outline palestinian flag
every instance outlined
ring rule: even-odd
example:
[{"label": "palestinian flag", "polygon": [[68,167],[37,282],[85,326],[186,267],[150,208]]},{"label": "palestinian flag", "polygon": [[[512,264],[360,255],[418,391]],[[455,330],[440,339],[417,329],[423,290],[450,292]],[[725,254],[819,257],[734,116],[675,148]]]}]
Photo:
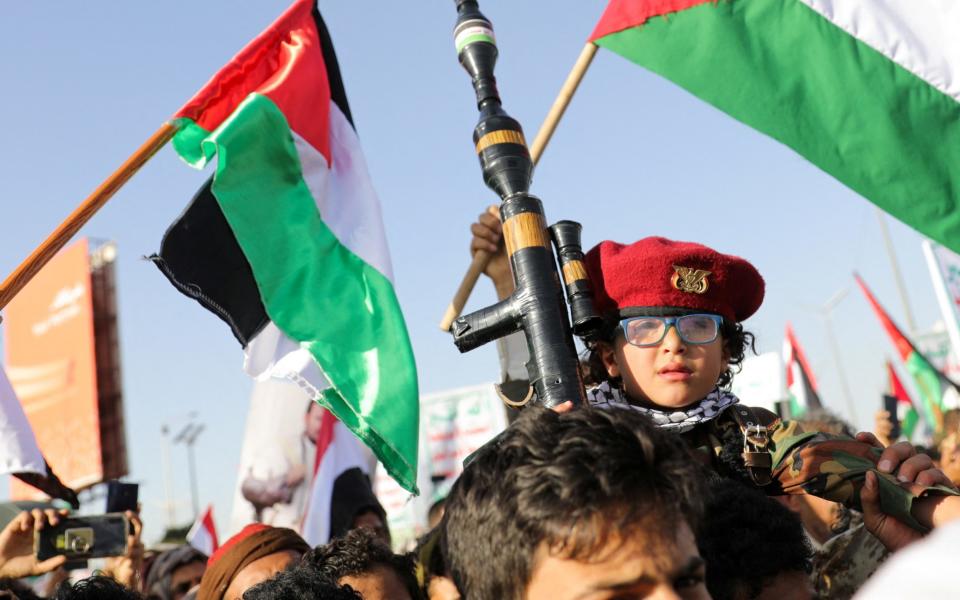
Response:
[{"label": "palestinian flag", "polygon": [[374,451],[390,474],[408,490],[415,491],[418,443],[418,391],[414,358],[396,295],[379,203],[371,184],[345,95],[331,39],[312,0],[299,0],[219,71],[173,118],[179,130],[172,141],[178,154],[198,169],[217,157],[215,174],[166,233],[155,262],[177,288],[225,320],[244,349],[246,371],[257,378],[278,377],[291,380],[327,408]]},{"label": "palestinian flag", "polygon": [[957,386],[938,370],[919,352],[894,323],[878,302],[861,278],[855,273],[856,281],[891,339],[908,371],[914,379],[921,402],[924,418],[937,434],[942,430],[942,415],[946,405],[954,404],[953,398],[960,394]]},{"label": "palestinian flag", "polygon": [[811,409],[822,409],[823,405],[818,394],[816,382],[805,356],[796,338],[791,325],[787,323],[783,348],[783,359],[786,370],[786,380],[790,405],[790,413],[792,418],[798,418]]},{"label": "palestinian flag", "polygon": [[668,79],[744,123],[788,145],[823,170],[902,221],[953,250],[960,253],[960,196],[960,29],[960,3],[852,0],[611,0],[590,40]]},{"label": "palestinian flag", "polygon": [[911,440],[918,422],[919,416],[913,403],[902,383],[896,373],[891,363],[887,361],[886,366],[887,366],[889,382],[888,386],[889,394],[896,399],[897,415],[900,425],[901,433],[906,440]]}]

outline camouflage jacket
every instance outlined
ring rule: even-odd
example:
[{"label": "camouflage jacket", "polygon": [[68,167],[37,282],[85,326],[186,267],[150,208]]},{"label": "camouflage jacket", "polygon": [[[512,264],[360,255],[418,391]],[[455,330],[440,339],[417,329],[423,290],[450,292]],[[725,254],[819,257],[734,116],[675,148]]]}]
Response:
[{"label": "camouflage jacket", "polygon": [[851,511],[852,519],[847,530],[834,536],[815,551],[813,559],[813,570],[811,576],[816,596],[820,598],[851,598],[855,593],[880,566],[890,553],[879,540],[867,531],[859,514]]},{"label": "camouflage jacket", "polygon": [[[872,470],[879,476],[881,507],[887,513],[919,530],[925,530],[910,514],[914,499],[933,494],[956,494],[953,490],[940,486],[924,486],[899,482],[894,475],[881,473],[875,469],[881,450],[848,437],[815,432],[804,432],[798,423],[781,419],[772,412],[759,408],[751,408],[752,413],[766,429],[771,464],[770,471],[771,481],[761,488],[769,495],[806,493],[843,504],[849,508],[860,511],[860,493],[867,471]],[[720,475],[752,482],[742,459],[744,432],[732,413],[740,405],[734,405],[716,417],[681,435],[690,443],[695,452]]]}]

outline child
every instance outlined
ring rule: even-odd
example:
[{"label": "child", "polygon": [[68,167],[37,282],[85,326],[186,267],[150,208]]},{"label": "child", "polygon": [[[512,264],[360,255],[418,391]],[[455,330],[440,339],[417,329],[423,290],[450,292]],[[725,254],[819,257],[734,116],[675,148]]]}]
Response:
[{"label": "child", "polygon": [[[740,325],[761,306],[765,285],[758,271],[743,258],[722,254],[703,245],[650,237],[628,245],[605,241],[589,251],[584,260],[593,288],[596,307],[607,323],[599,341],[589,343],[588,378],[598,384],[587,391],[590,405],[601,408],[620,407],[644,413],[661,428],[681,434],[703,462],[721,475],[755,485],[771,495],[809,493],[859,509],[859,495],[868,471],[883,471],[878,478],[884,511],[920,530],[922,526],[910,515],[914,498],[951,491],[930,485],[949,483],[926,456],[915,456],[909,444],[896,444],[882,453],[863,436],[864,441],[814,432],[804,433],[795,422],[784,421],[767,410],[743,406],[729,390],[734,368],[740,364],[754,337]],[[495,252],[486,273],[492,278],[501,298],[513,291],[504,274],[505,254],[497,252],[501,226],[493,210],[474,223],[471,249]],[[520,379],[516,364],[525,360],[522,344],[515,339],[500,343],[501,359],[507,378]]]}]

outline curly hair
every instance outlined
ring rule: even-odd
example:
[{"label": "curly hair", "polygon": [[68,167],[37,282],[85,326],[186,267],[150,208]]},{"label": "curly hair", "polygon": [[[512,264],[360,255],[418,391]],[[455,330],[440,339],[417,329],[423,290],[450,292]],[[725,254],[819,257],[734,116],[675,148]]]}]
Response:
[{"label": "curly hair", "polygon": [[714,600],[732,600],[736,598],[753,598],[777,576],[793,572],[808,574],[812,571],[812,551],[798,516],[782,505],[753,488],[729,479],[718,479],[711,485],[707,498],[705,516],[697,533],[698,546],[707,566],[707,588]]},{"label": "curly hair", "polygon": [[682,521],[695,528],[701,511],[703,470],[679,437],[658,430],[647,418],[633,411],[583,409],[561,414],[530,406],[500,436],[476,453],[448,495],[442,535],[443,553],[454,581],[464,598],[519,600],[531,578],[538,549],[545,546],[553,555],[576,560],[586,559],[616,540],[624,541],[640,530],[653,543],[670,543]]},{"label": "curly hair", "polygon": [[[745,331],[741,323],[724,319],[720,327],[720,335],[727,358],[727,367],[719,376],[717,386],[728,391],[734,375],[739,372],[748,350],[756,354],[755,335],[749,331]],[[618,332],[616,325],[619,321],[612,317],[607,319],[607,326],[600,339],[586,342],[587,355],[584,361],[586,366],[585,379],[597,383],[608,381],[615,384],[619,384],[619,378],[611,378],[603,363],[599,349],[599,344],[612,344]],[[666,316],[672,316],[671,313],[683,313],[676,309],[665,308],[661,311]],[[689,313],[694,311],[687,310],[683,312]]]},{"label": "curly hair", "polygon": [[362,600],[362,596],[348,585],[342,586],[326,577],[311,565],[299,564],[293,568],[282,571],[273,577],[254,586],[244,592],[242,600],[299,600],[303,598],[321,598],[325,600]]},{"label": "curly hair", "polygon": [[314,548],[304,555],[301,564],[313,567],[323,576],[333,581],[340,581],[343,577],[364,575],[371,572],[376,566],[385,566],[394,572],[414,600],[421,598],[421,593],[416,577],[414,560],[411,556],[395,554],[368,529],[360,528],[349,531],[345,536],[333,540],[327,544]]},{"label": "curly hair", "polygon": [[136,592],[125,587],[110,577],[95,575],[72,584],[65,582],[58,587],[54,600],[139,600],[143,597]]}]

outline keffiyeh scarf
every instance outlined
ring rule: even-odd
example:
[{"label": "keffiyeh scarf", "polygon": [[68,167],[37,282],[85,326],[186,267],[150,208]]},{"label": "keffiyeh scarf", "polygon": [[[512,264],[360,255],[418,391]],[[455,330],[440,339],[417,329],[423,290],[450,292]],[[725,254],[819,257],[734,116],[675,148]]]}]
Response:
[{"label": "keffiyeh scarf", "polygon": [[716,388],[700,401],[684,408],[675,410],[651,408],[630,404],[622,390],[611,386],[608,381],[587,390],[588,403],[595,408],[629,408],[650,417],[659,428],[679,433],[684,433],[703,423],[713,420],[729,407],[739,402],[738,398],[730,392]]}]

